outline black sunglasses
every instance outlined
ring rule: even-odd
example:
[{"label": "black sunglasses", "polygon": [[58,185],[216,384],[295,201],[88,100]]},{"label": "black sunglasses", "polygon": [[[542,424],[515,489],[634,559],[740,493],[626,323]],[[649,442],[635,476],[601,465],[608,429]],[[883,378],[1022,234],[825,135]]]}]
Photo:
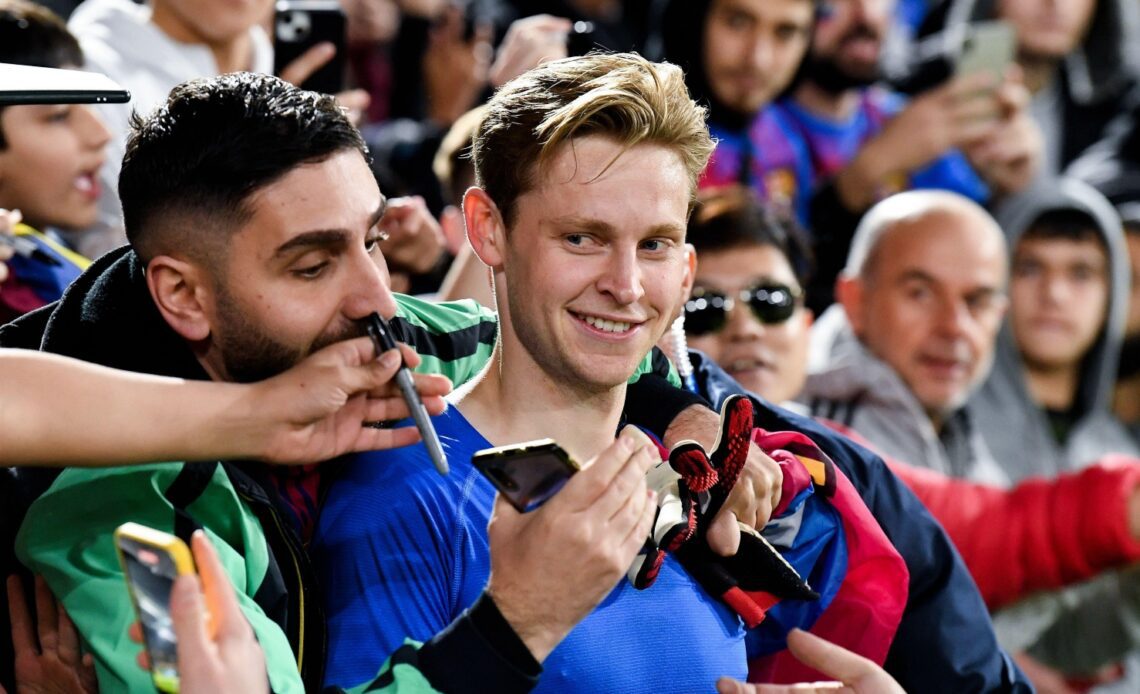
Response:
[{"label": "black sunglasses", "polygon": [[741,290],[735,298],[724,293],[696,287],[684,307],[685,320],[684,325],[685,332],[697,336],[718,332],[727,325],[728,315],[738,300],[748,305],[756,319],[767,325],[777,325],[786,321],[796,312],[802,296],[802,290],[781,284],[762,284]]}]

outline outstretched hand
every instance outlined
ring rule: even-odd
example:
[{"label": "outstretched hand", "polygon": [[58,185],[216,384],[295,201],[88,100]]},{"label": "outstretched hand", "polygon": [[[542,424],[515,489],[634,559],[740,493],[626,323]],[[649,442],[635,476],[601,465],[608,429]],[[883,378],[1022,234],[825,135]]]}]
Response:
[{"label": "outstretched hand", "polygon": [[[421,440],[415,426],[388,429],[372,428],[368,423],[402,419],[411,416],[393,378],[400,365],[400,355],[410,368],[420,364],[420,357],[405,345],[375,357],[373,343],[367,338],[357,338],[329,346],[313,354],[293,368],[273,378],[251,385],[244,406],[263,426],[242,429],[263,438],[253,449],[263,451],[261,458],[282,464],[304,464],[329,459],[349,452],[406,446]],[[446,408],[443,398],[451,389],[450,380],[440,375],[414,374],[415,384],[429,414],[439,414]]]},{"label": "outstretched hand", "polygon": [[749,684],[725,678],[717,682],[717,694],[809,694],[813,693],[842,694],[905,694],[904,690],[887,672],[870,660],[812,634],[798,629],[794,629],[787,635],[788,648],[799,661],[837,680],[832,682],[802,683],[793,685]]}]

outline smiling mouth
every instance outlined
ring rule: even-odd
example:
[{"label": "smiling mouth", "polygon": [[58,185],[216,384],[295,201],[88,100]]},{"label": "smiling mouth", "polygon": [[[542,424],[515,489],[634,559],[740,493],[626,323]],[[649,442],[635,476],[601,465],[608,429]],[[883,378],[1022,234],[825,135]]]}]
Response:
[{"label": "smiling mouth", "polygon": [[622,321],[615,321],[589,315],[571,312],[574,317],[595,329],[606,333],[621,334],[626,333],[630,331],[639,324]]},{"label": "smiling mouth", "polygon": [[740,372],[763,369],[767,370],[771,368],[768,363],[754,359],[737,359],[728,363],[728,372]]}]

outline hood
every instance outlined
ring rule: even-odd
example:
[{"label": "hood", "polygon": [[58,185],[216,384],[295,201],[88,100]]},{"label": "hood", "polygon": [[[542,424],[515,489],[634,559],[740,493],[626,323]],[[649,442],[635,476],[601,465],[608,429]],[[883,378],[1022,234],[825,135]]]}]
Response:
[{"label": "hood", "polygon": [[711,5],[711,0],[663,0],[664,8],[659,14],[657,34],[660,38],[660,54],[649,56],[653,59],[666,61],[678,65],[684,71],[688,88],[693,99],[709,108],[709,121],[720,124],[730,129],[742,129],[755,117],[756,113],[744,114],[730,108],[717,100],[713,94],[702,67],[704,47],[704,27]]},{"label": "hood", "polygon": [[[1140,33],[1140,5],[1133,0],[1097,0],[1094,15],[1082,44],[1063,60],[1063,73],[1070,97],[1078,103],[1089,105],[1117,96],[1131,85],[1130,76],[1140,64],[1140,46],[1135,39]],[[945,27],[953,27],[962,23],[991,20],[997,16],[997,0],[952,0],[946,14]]]},{"label": "hood", "polygon": [[[1083,412],[1107,411],[1110,407],[1126,316],[1130,277],[1127,251],[1119,216],[1106,198],[1090,186],[1074,179],[1063,178],[1050,181],[1040,181],[1022,194],[1011,198],[996,210],[995,217],[1006,236],[1009,249],[1014,248],[1029,225],[1045,212],[1063,209],[1074,209],[1086,213],[1096,221],[1108,252],[1109,304],[1104,329],[1085,359],[1077,404]],[[996,366],[990,380],[1004,378],[1019,381],[1024,389],[1023,364],[1014,343],[1009,323],[1007,318],[999,336]]]},{"label": "hood", "polygon": [[206,381],[207,375],[184,340],[169,327],[154,304],[146,285],[143,264],[136,254],[126,246],[101,257],[69,287],[47,319],[41,343],[44,350],[123,370]]}]

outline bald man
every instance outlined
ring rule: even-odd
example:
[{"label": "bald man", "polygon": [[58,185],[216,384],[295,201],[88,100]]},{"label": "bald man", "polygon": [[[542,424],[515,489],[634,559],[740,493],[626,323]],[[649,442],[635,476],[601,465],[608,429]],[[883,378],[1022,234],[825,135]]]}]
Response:
[{"label": "bald man", "polygon": [[988,373],[993,359],[995,340],[1006,308],[1007,248],[999,227],[984,209],[963,196],[943,191],[911,191],[886,198],[870,210],[856,230],[846,267],[836,283],[837,304],[827,310],[813,328],[808,381],[801,399],[817,415],[852,427],[885,454],[950,475],[1001,484],[1009,482],[988,451],[964,406]]}]

